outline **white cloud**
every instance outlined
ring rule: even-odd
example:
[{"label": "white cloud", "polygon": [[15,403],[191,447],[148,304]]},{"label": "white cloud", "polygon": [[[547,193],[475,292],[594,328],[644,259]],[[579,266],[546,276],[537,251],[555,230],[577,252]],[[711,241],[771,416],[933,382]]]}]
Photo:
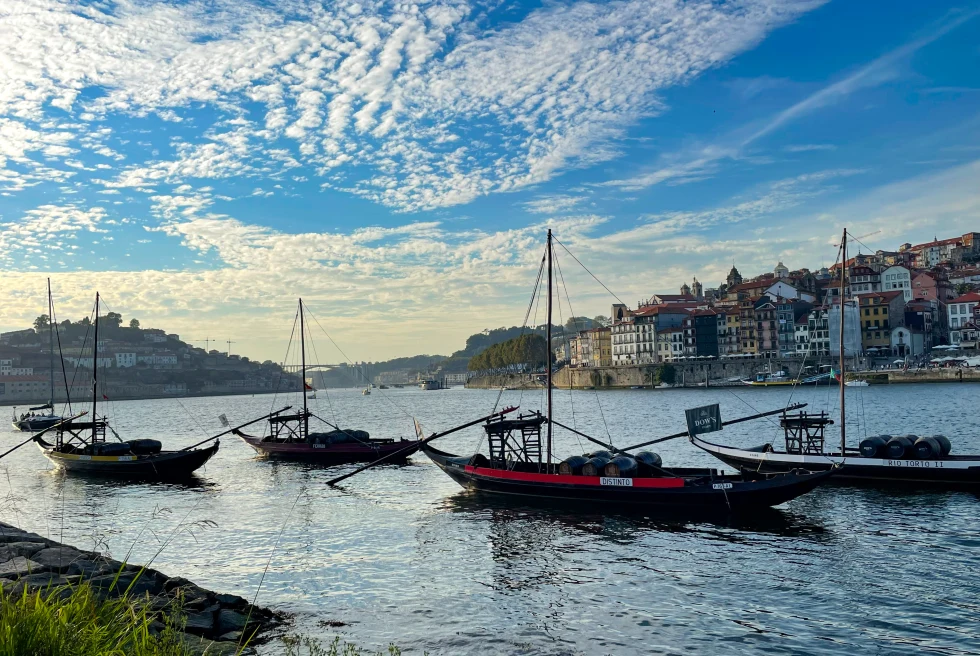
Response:
[{"label": "white cloud", "polygon": [[573,196],[556,194],[542,196],[522,204],[526,211],[536,214],[558,214],[567,213],[576,209],[579,205],[587,200],[584,196]]},{"label": "white cloud", "polygon": [[[133,187],[203,178],[269,175],[300,161],[331,177],[328,184],[404,211],[461,204],[488,193],[509,191],[549,179],[564,170],[609,159],[617,154],[616,141],[635,120],[663,110],[657,93],[692,78],[750,48],[772,30],[822,3],[818,0],[741,0],[724,4],[703,0],[679,4],[670,0],[619,0],[605,3],[571,2],[540,7],[519,21],[488,30],[480,26],[486,4],[461,0],[434,0],[429,5],[391,4],[380,0],[332,5],[300,1],[268,6],[228,0],[207,3],[125,2],[111,6],[60,0],[7,0],[0,8],[0,29],[17,36],[5,45],[5,74],[0,80],[0,113],[24,124],[44,118],[49,104],[91,122],[118,113],[177,121],[199,103],[216,108],[228,118],[221,129],[216,122],[199,143],[178,143],[173,159],[142,162],[127,168],[107,184]],[[272,143],[290,149],[292,161],[271,162],[262,150]],[[103,142],[92,151],[118,161],[124,155]],[[91,87],[102,91],[86,101],[81,92]],[[62,146],[54,145],[48,153],[57,157]]]}]

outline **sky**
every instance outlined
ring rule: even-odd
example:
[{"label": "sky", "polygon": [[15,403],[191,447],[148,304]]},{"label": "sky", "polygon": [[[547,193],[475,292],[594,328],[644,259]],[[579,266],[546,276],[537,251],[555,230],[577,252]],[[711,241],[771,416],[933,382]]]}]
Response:
[{"label": "sky", "polygon": [[[312,314],[322,361],[452,353],[474,332],[523,322],[549,227],[561,242],[558,316],[607,314],[617,298],[632,306],[655,293],[671,293],[695,276],[710,288],[722,282],[733,262],[745,277],[771,271],[779,260],[791,268],[830,266],[844,226],[872,251],[980,230],[980,2],[761,0],[480,1],[378,2],[282,0],[2,0],[0,21],[0,331],[26,327],[45,309],[45,279],[51,276],[58,317],[76,320],[89,312],[97,289],[110,309],[203,346],[205,338],[252,358],[282,360],[300,295]],[[533,305],[529,322],[543,322],[543,308]],[[330,352],[328,333],[347,355]]]}]

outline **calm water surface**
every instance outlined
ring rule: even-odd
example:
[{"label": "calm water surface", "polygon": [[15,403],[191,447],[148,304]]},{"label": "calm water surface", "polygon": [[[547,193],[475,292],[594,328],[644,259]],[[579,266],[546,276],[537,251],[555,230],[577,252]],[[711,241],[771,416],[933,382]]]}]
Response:
[{"label": "calm water surface", "polygon": [[[253,597],[268,565],[258,603],[296,613],[295,631],[328,639],[335,634],[372,648],[395,642],[410,653],[455,654],[707,654],[976,653],[980,648],[978,497],[963,493],[884,492],[829,486],[765,514],[733,521],[689,521],[588,510],[547,511],[508,504],[477,503],[421,455],[408,466],[377,468],[331,490],[324,482],[343,470],[261,461],[239,439],[227,438],[194,485],[110,484],[59,475],[31,444],[0,461],[0,519],[72,544],[145,563],[159,551],[153,566],[213,589]],[[726,420],[786,404],[791,391],[774,389],[559,392],[555,400],[563,421],[622,446],[684,429],[682,409],[719,401]],[[873,433],[945,433],[958,453],[980,451],[979,385],[909,385],[849,389],[849,431],[854,438]],[[432,432],[487,413],[494,405],[498,392],[460,389],[432,392],[404,389],[363,396],[356,389],[318,394],[316,413],[382,437],[411,436],[413,414]],[[187,446],[220,429],[217,414],[239,423],[272,409],[272,396],[117,402],[108,406],[113,426],[125,438],[160,438],[170,446]],[[776,423],[761,419],[718,432],[717,441],[751,446],[782,437]],[[719,466],[713,459],[680,440],[658,446],[667,464]],[[480,444],[481,430],[473,429],[436,442],[444,449],[468,455]],[[833,410],[835,389],[797,391],[793,398]],[[538,408],[542,393],[505,392],[500,404]],[[560,456],[590,450],[573,437],[557,435]],[[0,446],[15,444],[22,434],[0,431]],[[339,629],[325,628],[327,619],[347,623]],[[272,643],[263,652],[279,653]]]}]

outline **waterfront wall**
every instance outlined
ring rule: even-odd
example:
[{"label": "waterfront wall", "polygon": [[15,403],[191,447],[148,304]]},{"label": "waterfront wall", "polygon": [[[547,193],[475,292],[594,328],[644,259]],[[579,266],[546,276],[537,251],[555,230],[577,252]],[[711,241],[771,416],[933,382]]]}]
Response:
[{"label": "waterfront wall", "polygon": [[478,376],[470,378],[465,385],[466,388],[482,389],[498,389],[502,387],[510,389],[540,389],[544,388],[543,382],[533,377],[523,374],[509,374],[505,375]]},{"label": "waterfront wall", "polygon": [[855,374],[853,378],[866,380],[871,384],[939,383],[980,382],[980,369],[957,368],[944,369],[923,369],[918,371],[910,370],[906,372],[898,371],[892,371],[869,374]]},{"label": "waterfront wall", "polygon": [[[772,371],[784,370],[791,376],[797,376],[804,365],[816,368],[825,364],[835,364],[830,358],[808,358],[805,362],[801,359],[768,359],[736,359],[679,361],[672,364],[676,373],[675,385],[697,386],[703,385],[707,377],[708,384],[721,385],[734,378],[742,379],[752,377],[770,364]],[[554,381],[558,388],[628,388],[634,386],[653,386],[660,364],[630,366],[563,368],[556,373]],[[526,375],[494,375],[475,377],[467,381],[467,387],[484,389],[527,387],[541,387],[540,375],[533,378]]]},{"label": "waterfront wall", "polygon": [[[760,360],[740,359],[682,361],[673,363],[676,386],[696,386],[705,384],[723,384],[734,378],[742,379],[752,377],[770,363],[772,371],[784,370],[791,376],[797,376],[803,365],[802,359],[784,359]],[[555,378],[555,385],[562,388],[582,388],[586,387],[605,388],[627,388],[633,386],[651,386],[655,384],[657,372],[661,364],[607,367],[563,368]],[[813,359],[808,359],[805,365],[817,367],[826,363]]]}]

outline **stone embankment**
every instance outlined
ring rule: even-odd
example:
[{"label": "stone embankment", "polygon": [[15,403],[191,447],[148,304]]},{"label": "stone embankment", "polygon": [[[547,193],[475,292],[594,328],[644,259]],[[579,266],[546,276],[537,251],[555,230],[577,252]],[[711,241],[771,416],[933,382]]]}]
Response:
[{"label": "stone embankment", "polygon": [[190,649],[213,656],[237,653],[243,636],[259,635],[285,623],[285,616],[250,604],[243,597],[206,590],[181,577],[169,577],[158,571],[116,561],[94,552],[83,551],[0,522],[0,588],[7,593],[42,590],[50,587],[71,586],[84,580],[102,597],[118,597],[127,591],[131,597],[145,597],[153,610],[163,614],[177,607],[186,619],[184,626],[185,642]]},{"label": "stone embankment", "polygon": [[976,382],[980,382],[980,369],[957,368],[924,369],[904,371],[858,372],[852,375],[848,375],[848,379],[858,379],[865,380],[870,384],[936,383]]},{"label": "stone embankment", "polygon": [[544,382],[540,380],[540,376],[532,377],[525,374],[510,374],[506,375],[502,375],[480,376],[469,379],[465,385],[466,388],[487,389],[498,389],[502,388],[511,389],[544,389]]}]

